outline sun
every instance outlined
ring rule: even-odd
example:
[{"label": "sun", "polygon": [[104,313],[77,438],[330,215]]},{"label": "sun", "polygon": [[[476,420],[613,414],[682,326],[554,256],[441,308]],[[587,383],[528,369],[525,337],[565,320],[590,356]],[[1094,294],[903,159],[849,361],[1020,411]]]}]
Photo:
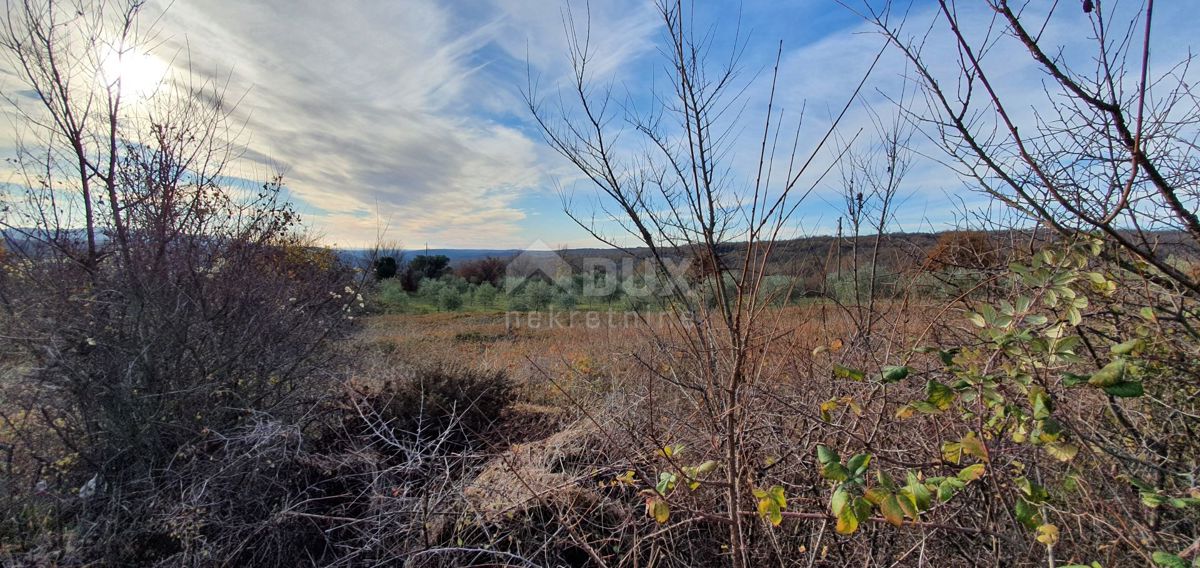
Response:
[{"label": "sun", "polygon": [[165,80],[169,65],[151,54],[135,51],[120,53],[114,51],[103,59],[101,71],[102,79],[106,87],[115,86],[119,81],[121,97],[125,99],[142,99],[151,97]]}]

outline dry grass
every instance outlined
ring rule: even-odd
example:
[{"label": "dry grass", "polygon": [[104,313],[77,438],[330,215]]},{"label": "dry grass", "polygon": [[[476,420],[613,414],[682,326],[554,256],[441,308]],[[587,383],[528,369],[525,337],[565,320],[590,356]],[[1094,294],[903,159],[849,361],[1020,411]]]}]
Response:
[{"label": "dry grass", "polygon": [[[592,391],[608,392],[620,386],[619,380],[644,374],[634,355],[646,356],[653,337],[671,334],[665,315],[647,314],[644,320],[618,312],[575,312],[573,316],[561,313],[552,328],[549,314],[543,314],[540,327],[533,327],[523,319],[497,312],[381,315],[370,318],[360,338],[402,361],[437,363],[467,362],[483,369],[504,370],[513,378],[529,403],[570,407],[559,387],[585,382]],[[816,347],[853,334],[854,324],[845,312],[831,304],[814,304],[774,309],[770,314],[771,356],[785,372],[778,378],[789,382],[804,380],[811,369],[811,351]],[[915,340],[933,330],[935,308],[897,304],[883,309],[886,335]],[[588,313],[594,314],[597,325],[588,325]]]}]

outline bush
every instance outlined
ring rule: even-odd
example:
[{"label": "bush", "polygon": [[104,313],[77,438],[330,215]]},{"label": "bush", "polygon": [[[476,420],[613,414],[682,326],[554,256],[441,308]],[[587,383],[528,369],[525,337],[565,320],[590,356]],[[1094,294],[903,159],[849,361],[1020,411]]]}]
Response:
[{"label": "bush", "polygon": [[380,281],[393,278],[396,276],[398,269],[398,263],[394,257],[387,256],[379,259],[375,265],[375,278]]},{"label": "bush", "polygon": [[493,306],[499,293],[496,287],[487,283],[479,285],[474,292],[474,299],[480,306],[487,307]]},{"label": "bush", "polygon": [[532,309],[527,296],[523,293],[509,294],[507,303],[508,310],[520,312],[529,311]]},{"label": "bush", "polygon": [[556,294],[553,301],[555,305],[564,310],[572,310],[576,307],[578,302],[576,296],[569,292],[561,291],[560,293]]},{"label": "bush", "polygon": [[[141,3],[24,3],[7,12],[0,49],[24,71],[16,78],[41,96],[21,111],[43,148],[20,153],[11,165],[30,179],[38,172],[55,172],[27,189],[28,202],[0,207],[0,227],[19,262],[7,262],[0,283],[0,335],[12,345],[23,370],[0,381],[0,423],[19,434],[0,442],[9,468],[0,518],[9,519],[54,501],[28,535],[0,534],[3,553],[39,538],[57,541],[62,557],[31,563],[124,565],[155,562],[181,545],[182,539],[162,516],[163,507],[180,501],[180,489],[203,486],[214,492],[256,491],[277,481],[269,471],[249,469],[234,477],[180,477],[186,453],[208,441],[219,447],[257,424],[272,423],[290,430],[310,406],[304,402],[327,390],[337,352],[328,346],[351,331],[353,315],[364,306],[352,273],[332,251],[315,245],[300,232],[300,219],[283,200],[281,180],[269,180],[256,190],[231,189],[222,168],[236,150],[224,129],[231,111],[218,87],[177,81],[140,105],[93,105],[115,94],[110,82],[74,81],[68,90],[48,90],[47,77],[92,75],[87,63],[143,47],[130,44]],[[87,116],[69,129],[49,116]],[[98,140],[113,140],[116,154],[96,151]],[[216,531],[212,524],[194,530]]]},{"label": "bush", "polygon": [[376,299],[384,312],[392,312],[401,310],[408,304],[409,298],[407,293],[404,289],[402,283],[394,279],[390,279],[379,284],[377,290]]},{"label": "bush", "polygon": [[455,271],[456,275],[475,285],[488,284],[494,286],[499,286],[505,276],[506,264],[503,260],[493,257],[486,258],[462,263]]},{"label": "bush", "polygon": [[423,279],[420,283],[417,293],[418,297],[432,304],[436,305],[437,301],[442,290],[447,288],[447,283],[439,279]]},{"label": "bush", "polygon": [[[388,425],[391,433],[398,439],[421,442],[450,437],[455,444],[465,448],[477,448],[485,445],[505,409],[511,405],[515,397],[514,387],[503,370],[489,371],[451,365],[411,369],[375,388],[363,388],[358,391],[357,400]],[[365,435],[369,433],[368,424],[359,424],[357,432]]]},{"label": "bush", "polygon": [[827,277],[826,292],[829,297],[845,305],[867,304],[873,293],[876,299],[895,297],[899,289],[899,275],[889,267],[879,266],[874,268],[874,285],[872,286],[871,276],[873,270],[871,265],[866,265],[858,268],[857,272],[853,269],[842,270],[840,274],[830,273]]},{"label": "bush", "polygon": [[439,310],[450,311],[455,311],[459,309],[463,306],[463,301],[462,294],[454,287],[448,286],[441,289],[438,293],[436,298],[437,302],[437,306]]}]

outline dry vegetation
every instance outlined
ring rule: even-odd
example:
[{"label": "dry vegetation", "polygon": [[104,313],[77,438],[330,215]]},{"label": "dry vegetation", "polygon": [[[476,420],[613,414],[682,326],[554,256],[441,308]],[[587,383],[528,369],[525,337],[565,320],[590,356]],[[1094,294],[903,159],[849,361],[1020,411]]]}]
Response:
[{"label": "dry vegetation", "polygon": [[[181,80],[147,107],[123,107],[117,83],[94,89],[104,50],[137,46],[140,3],[75,6],[29,0],[8,5],[0,46],[45,108],[19,107],[35,135],[17,158],[25,193],[6,193],[0,266],[0,541],[0,562],[13,565],[646,566],[1189,566],[1200,548],[1200,385],[1198,172],[1191,153],[1198,110],[1182,74],[1147,79],[1149,40],[1110,43],[1099,15],[1092,16],[1102,67],[1094,74],[1073,73],[1026,32],[1029,17],[991,0],[993,29],[977,38],[963,31],[952,3],[939,1],[945,36],[961,59],[951,82],[935,76],[916,42],[887,10],[861,13],[912,66],[912,81],[931,107],[918,114],[907,97],[891,119],[877,113],[873,144],[855,147],[833,133],[800,148],[799,130],[781,133],[773,98],[765,111],[757,178],[731,183],[723,161],[733,147],[720,114],[743,93],[736,65],[710,66],[684,2],[660,2],[666,63],[674,77],[651,115],[613,117],[612,93],[590,84],[587,24],[566,12],[574,82],[547,108],[531,86],[526,99],[549,144],[590,179],[625,236],[617,240],[577,211],[572,216],[604,242],[635,242],[656,297],[628,312],[384,314],[396,275],[439,277],[447,266],[401,267],[395,261],[355,270],[306,238],[274,181],[252,196],[222,186],[223,168],[236,152],[220,88]],[[1013,226],[943,234],[902,265],[889,237],[916,129],[940,142],[967,176],[1009,208]],[[1019,130],[990,84],[980,45],[1000,36],[1016,43],[1043,71],[1060,120]],[[782,240],[810,179],[836,169],[844,184],[845,230],[802,259],[787,255],[814,243]],[[788,306],[793,291],[770,284],[795,264],[816,297]],[[630,159],[609,144],[631,130],[648,152]],[[1126,26],[1149,35],[1150,1]],[[675,272],[677,252],[684,250],[696,270]],[[840,161],[815,166],[829,148]],[[496,281],[497,266],[471,276]]]}]

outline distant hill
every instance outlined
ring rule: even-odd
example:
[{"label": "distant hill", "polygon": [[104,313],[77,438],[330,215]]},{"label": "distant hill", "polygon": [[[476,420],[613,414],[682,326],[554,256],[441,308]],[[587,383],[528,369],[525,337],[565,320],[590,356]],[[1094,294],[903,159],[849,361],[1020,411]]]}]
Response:
[{"label": "distant hill", "polygon": [[[507,260],[521,253],[521,249],[419,249],[415,250],[403,250],[403,260],[411,260],[414,256],[427,254],[432,255],[444,255],[449,258],[452,266],[464,262],[490,257],[494,257]],[[343,261],[353,265],[358,265],[366,261],[370,255],[370,251],[363,249],[341,249],[337,252]]]}]

